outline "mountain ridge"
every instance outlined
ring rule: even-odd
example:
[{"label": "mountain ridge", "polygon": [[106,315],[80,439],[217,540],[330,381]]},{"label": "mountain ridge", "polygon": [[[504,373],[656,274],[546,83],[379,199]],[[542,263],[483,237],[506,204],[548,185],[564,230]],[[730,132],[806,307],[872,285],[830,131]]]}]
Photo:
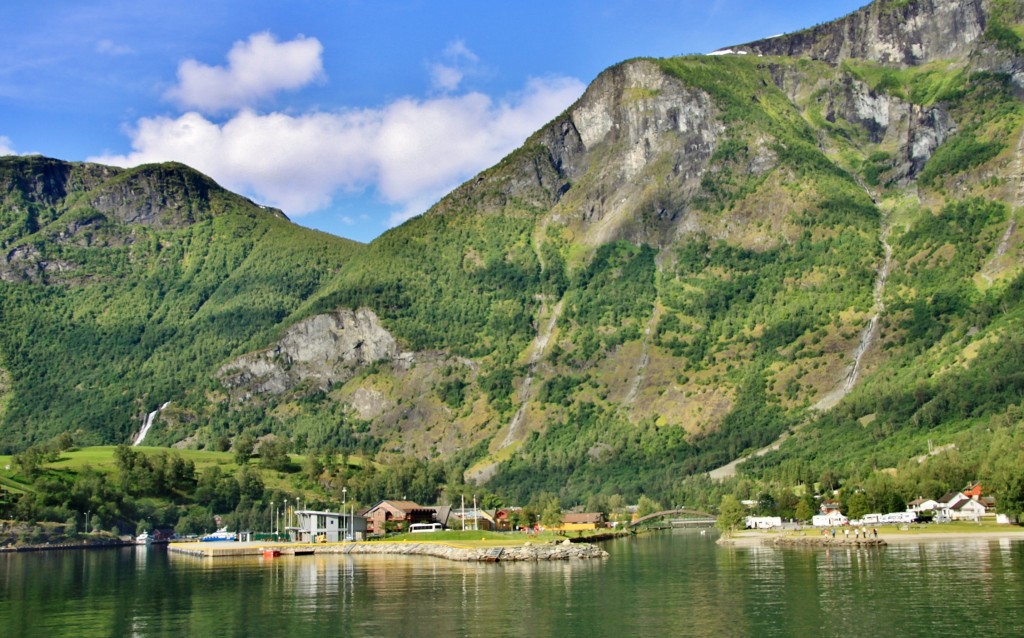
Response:
[{"label": "mountain ridge", "polygon": [[[818,473],[825,467],[895,466],[935,438],[943,444],[1010,409],[1019,380],[1007,367],[1024,309],[1018,294],[1024,257],[1019,223],[1024,112],[1021,105],[1020,5],[999,0],[887,0],[810,30],[730,48],[730,55],[628,60],[601,73],[577,102],[497,164],[457,188],[427,212],[364,246],[299,231],[278,215],[238,199],[209,217],[196,181],[170,179],[157,168],[143,170],[126,209],[117,184],[81,207],[104,218],[102,241],[70,249],[55,228],[76,220],[52,198],[38,201],[39,229],[4,222],[5,249],[49,229],[38,255],[23,255],[42,275],[3,278],[20,297],[1,308],[14,322],[0,341],[0,368],[7,370],[3,443],[11,448],[45,438],[47,423],[66,423],[49,412],[27,436],[10,435],[34,396],[16,369],[19,336],[42,329],[23,315],[35,303],[58,311],[65,333],[105,326],[88,344],[105,344],[119,304],[161,291],[143,313],[125,312],[134,327],[120,352],[97,377],[185,369],[109,402],[136,419],[170,399],[147,440],[203,447],[246,434],[288,436],[297,450],[360,449],[387,463],[407,456],[455,463],[471,477],[520,500],[547,491],[569,500],[595,492],[678,496],[685,481],[786,437],[780,449],[739,467],[751,476],[767,476],[795,464]],[[387,341],[383,354],[347,364],[344,352]],[[82,433],[106,441],[127,437],[129,422]],[[32,286],[62,281],[79,284],[78,300]],[[3,200],[4,219],[16,220],[23,205]],[[305,360],[301,350],[314,342],[332,344]],[[98,258],[103,241],[118,254]],[[146,276],[133,288],[124,273]],[[151,184],[170,190],[162,200]],[[200,248],[216,237],[215,252]]]}]

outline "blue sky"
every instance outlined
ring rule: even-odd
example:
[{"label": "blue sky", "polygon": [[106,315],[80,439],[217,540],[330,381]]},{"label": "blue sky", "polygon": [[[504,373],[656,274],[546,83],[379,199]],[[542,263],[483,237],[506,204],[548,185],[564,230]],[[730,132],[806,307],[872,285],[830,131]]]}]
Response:
[{"label": "blue sky", "polygon": [[126,166],[151,161],[179,160],[200,169],[226,187],[285,211],[296,223],[365,242],[427,208],[449,190],[501,158],[573,102],[600,71],[627,58],[700,53],[825,22],[862,6],[867,0],[702,0],[608,0],[498,3],[404,0],[281,0],[148,2],[143,0],[38,0],[0,4],[0,154],[41,154],[71,161],[95,161]]}]

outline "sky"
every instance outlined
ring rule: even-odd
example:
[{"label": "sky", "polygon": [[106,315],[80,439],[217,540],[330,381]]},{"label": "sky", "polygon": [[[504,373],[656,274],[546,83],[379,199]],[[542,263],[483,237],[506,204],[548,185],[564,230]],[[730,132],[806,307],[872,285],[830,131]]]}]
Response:
[{"label": "sky", "polygon": [[450,190],[501,159],[574,102],[603,69],[630,58],[698,54],[827,22],[861,7],[867,0],[579,0],[495,3],[434,0],[174,0],[35,0],[0,4],[0,154],[38,154],[70,161],[91,161],[127,167],[150,162],[181,161],[209,175],[226,188],[283,211],[297,224],[364,242],[426,210]]}]

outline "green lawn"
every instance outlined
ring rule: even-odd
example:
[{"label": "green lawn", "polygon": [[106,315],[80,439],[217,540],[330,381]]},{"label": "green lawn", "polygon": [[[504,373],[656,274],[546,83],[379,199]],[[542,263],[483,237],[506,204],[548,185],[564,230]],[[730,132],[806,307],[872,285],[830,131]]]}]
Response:
[{"label": "green lawn", "polygon": [[[555,532],[547,531],[536,534],[529,534],[517,532],[464,531],[458,530],[444,530],[444,531],[421,533],[404,533],[389,537],[386,541],[403,542],[424,542],[449,543],[454,545],[475,546],[513,546],[522,545],[528,542],[535,544],[542,544],[552,542],[561,542],[569,538],[576,538],[576,532],[571,532],[567,535],[561,535]],[[599,533],[605,533],[610,530],[596,530],[592,532],[583,532],[583,537]]]}]

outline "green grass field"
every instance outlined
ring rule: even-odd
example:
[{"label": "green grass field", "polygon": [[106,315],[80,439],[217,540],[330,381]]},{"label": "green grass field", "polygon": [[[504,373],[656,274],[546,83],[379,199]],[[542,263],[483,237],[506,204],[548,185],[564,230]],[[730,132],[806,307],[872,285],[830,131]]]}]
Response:
[{"label": "green grass field", "polygon": [[[404,533],[389,537],[386,541],[401,542],[445,543],[455,545],[471,547],[506,546],[518,546],[526,543],[541,544],[552,542],[561,542],[570,537],[576,538],[577,531],[570,532],[565,536],[552,531],[546,531],[535,534],[528,534],[520,532],[504,532],[445,530],[436,532],[420,533]],[[607,533],[607,529],[582,532],[582,537]]]}]

